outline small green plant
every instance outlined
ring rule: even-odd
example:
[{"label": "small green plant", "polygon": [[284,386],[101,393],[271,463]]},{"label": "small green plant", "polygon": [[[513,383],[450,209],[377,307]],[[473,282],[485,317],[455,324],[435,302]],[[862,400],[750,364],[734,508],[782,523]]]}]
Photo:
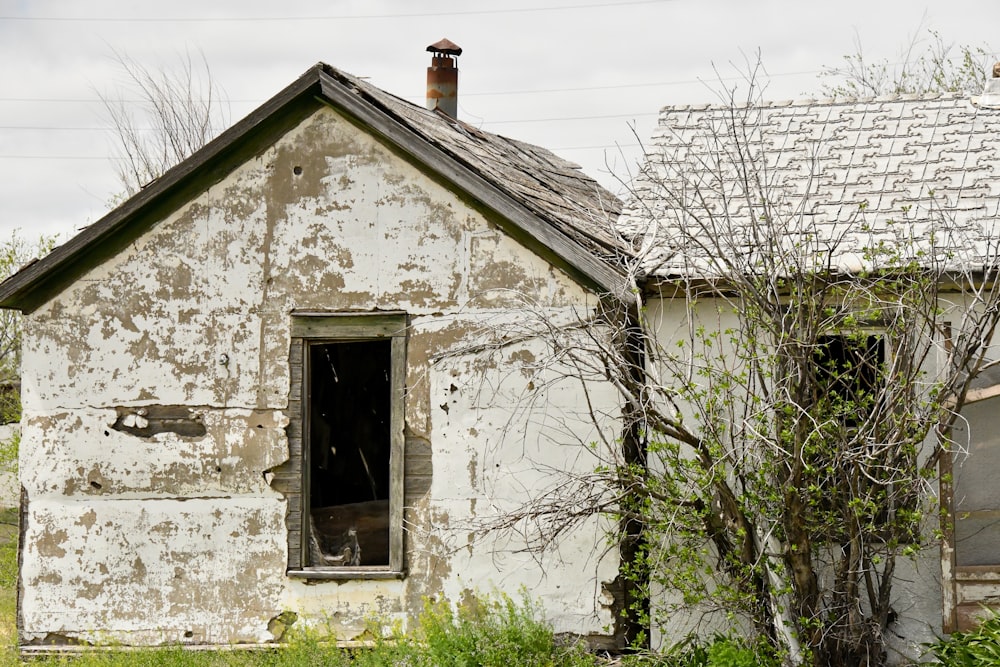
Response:
[{"label": "small green plant", "polygon": [[721,635],[717,635],[707,643],[694,635],[674,645],[661,654],[652,654],[629,657],[623,664],[629,667],[777,667],[778,663],[764,645],[753,645]]},{"label": "small green plant", "polygon": [[1000,615],[992,611],[990,616],[976,629],[952,634],[947,640],[943,638],[928,646],[930,652],[944,667],[983,667],[1000,666]]},{"label": "small green plant", "polygon": [[406,635],[397,631],[387,638],[380,639],[374,650],[357,652],[354,664],[361,667],[404,664],[413,667],[507,667],[511,666],[582,667],[595,665],[594,658],[577,646],[560,646],[550,625],[542,620],[538,607],[526,598],[520,604],[504,594],[497,597],[473,598],[454,608],[447,600],[427,601],[415,627]]}]

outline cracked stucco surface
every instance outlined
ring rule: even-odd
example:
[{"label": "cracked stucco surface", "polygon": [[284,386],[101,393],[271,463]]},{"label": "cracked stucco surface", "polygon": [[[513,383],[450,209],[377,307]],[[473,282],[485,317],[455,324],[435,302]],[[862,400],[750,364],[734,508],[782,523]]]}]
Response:
[{"label": "cracked stucco surface", "polygon": [[[27,500],[20,614],[21,640],[29,643],[53,635],[83,641],[221,643],[272,641],[269,621],[288,609],[348,640],[361,634],[371,613],[405,621],[419,610],[422,596],[526,588],[544,602],[557,630],[597,634],[612,622],[598,591],[618,573],[594,523],[576,531],[550,561],[509,554],[517,545],[495,540],[469,543],[467,527],[473,519],[523,498],[526,487],[546,482],[542,469],[591,465],[571,443],[593,437],[593,426],[578,412],[579,396],[568,386],[534,400],[512,427],[513,401],[531,391],[527,377],[511,370],[545,353],[532,341],[510,347],[507,368],[471,353],[436,362],[516,313],[525,299],[560,318],[593,308],[596,299],[548,262],[528,251],[475,211],[329,109],[321,109],[257,157],[163,220],[117,255],[94,269],[25,319],[23,386],[25,417],[20,467]],[[294,310],[403,310],[410,314],[405,432],[414,480],[407,480],[407,576],[404,580],[307,583],[286,577],[285,501],[262,474],[287,459],[289,314]],[[138,413],[143,406],[184,406],[204,424],[204,435],[186,437],[169,431],[143,437],[112,428],[119,414]],[[611,391],[598,388],[591,399],[613,407]]]}]

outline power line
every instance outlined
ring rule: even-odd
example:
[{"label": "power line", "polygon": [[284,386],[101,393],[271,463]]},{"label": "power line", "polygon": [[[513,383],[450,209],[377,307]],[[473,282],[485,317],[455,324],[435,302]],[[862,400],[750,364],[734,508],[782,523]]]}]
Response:
[{"label": "power line", "polygon": [[[647,82],[577,87],[509,90],[505,91],[463,92],[461,97],[478,97],[577,92],[588,92],[605,90],[699,84],[707,81],[720,82],[742,81],[746,77],[739,75],[734,76],[675,80],[669,81]],[[14,98],[0,97],[0,102],[41,103],[104,103],[100,98],[30,98],[22,97]],[[784,72],[768,74],[765,80],[783,77],[820,74],[820,70],[804,70],[802,71]],[[258,99],[227,100],[234,104],[259,104],[266,100]],[[142,103],[146,100],[121,100],[126,103]]]},{"label": "power line", "polygon": [[[48,103],[52,102],[61,103],[105,103],[99,98],[28,98],[24,97],[12,98],[0,97],[0,102],[42,103]],[[259,99],[231,99],[226,101],[230,103],[241,104],[261,104],[264,100]],[[126,99],[122,100],[115,100],[115,102],[120,101],[126,103],[144,103],[148,100],[140,99]],[[206,101],[203,99],[196,100],[200,102]]]},{"label": "power line", "polygon": [[353,15],[229,17],[72,17],[0,16],[0,20],[32,22],[115,22],[160,23],[179,22],[183,23],[210,22],[257,22],[302,21],[394,19],[402,19],[482,15],[509,14],[588,9],[639,5],[660,4],[674,0],[627,0],[622,2],[583,4],[557,6],[504,9],[475,10],[417,13]]},{"label": "power line", "polygon": [[[492,120],[493,119],[483,119],[484,125],[501,125],[535,123],[576,121],[603,120],[627,118],[650,117],[658,116],[659,112],[637,112],[628,113],[582,116],[572,116],[537,118]],[[0,126],[0,130],[7,131],[89,131],[114,132],[116,128],[109,126],[30,126],[9,125]],[[136,128],[137,131],[146,132],[157,132],[159,128]],[[216,128],[215,132],[221,132],[224,128]]]},{"label": "power line", "polygon": [[[126,158],[108,156],[64,155],[26,155],[20,154],[8,155],[0,154],[0,160],[61,160],[121,161]],[[631,143],[625,144],[620,143],[616,144],[572,146],[546,147],[546,149],[554,152],[561,151],[572,151],[618,149],[641,147],[641,143]]]},{"label": "power line", "polygon": [[0,155],[0,159],[9,160],[91,160],[109,161],[114,160],[122,160],[125,158],[120,158],[108,156],[100,156],[46,155]]}]

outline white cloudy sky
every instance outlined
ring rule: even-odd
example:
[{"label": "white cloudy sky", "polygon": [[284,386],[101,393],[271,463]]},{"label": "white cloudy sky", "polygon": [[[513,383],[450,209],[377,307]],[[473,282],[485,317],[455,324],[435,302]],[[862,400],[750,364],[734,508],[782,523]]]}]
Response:
[{"label": "white cloudy sky", "polygon": [[869,57],[898,59],[902,46],[934,27],[948,43],[1000,46],[1000,0],[825,0],[299,0],[290,3],[271,0],[177,0],[154,3],[113,0],[0,0],[0,236],[14,229],[67,235],[106,214],[108,198],[120,190],[110,160],[112,141],[96,91],[112,92],[122,79],[111,53],[115,49],[150,67],[171,66],[184,50],[202,51],[230,101],[233,123],[320,60],[370,80],[385,89],[422,105],[429,44],[445,36],[461,46],[460,117],[485,129],[543,145],[578,163],[610,187],[615,183],[607,164],[621,177],[639,154],[632,126],[641,138],[649,135],[660,106],[714,101],[720,74],[728,84],[739,66],[758,52],[770,77],[766,96],[774,100],[816,96],[822,82],[816,77],[823,65],[836,65],[859,39]]}]

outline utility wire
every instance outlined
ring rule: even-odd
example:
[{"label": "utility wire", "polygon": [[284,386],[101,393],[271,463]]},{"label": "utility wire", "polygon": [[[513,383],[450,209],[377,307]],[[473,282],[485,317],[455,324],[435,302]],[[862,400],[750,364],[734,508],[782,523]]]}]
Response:
[{"label": "utility wire", "polygon": [[355,20],[419,18],[528,13],[630,6],[635,5],[663,4],[674,0],[627,0],[622,2],[583,4],[541,7],[478,10],[458,10],[442,12],[354,15],[238,17],[80,17],[0,16],[0,20],[35,22],[119,22],[165,23],[174,22],[190,23],[205,22],[253,22]]},{"label": "utility wire", "polygon": [[[495,120],[483,120],[483,124],[491,126],[498,125],[576,121],[603,120],[628,118],[651,117],[659,116],[659,112],[638,112],[629,113],[583,116],[573,116],[538,118]],[[115,128],[111,126],[26,126],[10,125],[8,126],[0,126],[0,130],[9,131],[101,131],[114,132]],[[136,128],[139,132],[159,132],[160,128]],[[214,132],[220,132],[227,128],[214,128]]]},{"label": "utility wire", "polygon": [[[124,158],[109,156],[63,155],[6,155],[0,154],[0,160],[85,160],[118,161],[124,160]],[[572,146],[548,147],[545,149],[553,152],[566,151],[599,150],[638,147],[642,145],[638,143],[630,143],[626,144],[619,143],[615,144]]]},{"label": "utility wire", "polygon": [[[507,96],[514,95],[612,90],[619,89],[699,84],[708,81],[717,82],[740,81],[744,80],[744,76],[735,75],[728,77],[719,77],[652,82],[648,82],[580,87],[531,89],[511,90],[506,91],[462,92],[461,97]],[[104,103],[99,98],[16,98],[0,97],[0,102],[50,103]],[[805,70],[768,74],[767,79],[783,77],[820,74],[820,70]],[[231,103],[240,104],[259,104],[266,100],[258,99],[241,99],[228,101]],[[127,103],[138,103],[146,100],[122,100]]]}]

